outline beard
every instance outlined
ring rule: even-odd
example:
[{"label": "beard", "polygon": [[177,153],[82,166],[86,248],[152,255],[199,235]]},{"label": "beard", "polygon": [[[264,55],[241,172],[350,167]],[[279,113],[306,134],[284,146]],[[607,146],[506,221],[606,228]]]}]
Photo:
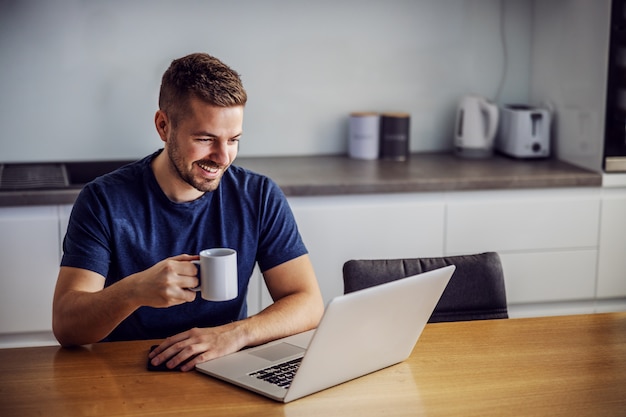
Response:
[{"label": "beard", "polygon": [[[194,161],[189,167],[183,156],[173,131],[172,137],[167,142],[170,167],[180,180],[202,192],[211,192],[217,189],[222,176],[224,172],[229,166],[223,167],[209,160],[204,160]],[[216,168],[221,171],[220,175],[213,179],[200,178],[195,176],[193,172],[195,165],[200,169],[205,169],[201,167],[207,167]]]}]

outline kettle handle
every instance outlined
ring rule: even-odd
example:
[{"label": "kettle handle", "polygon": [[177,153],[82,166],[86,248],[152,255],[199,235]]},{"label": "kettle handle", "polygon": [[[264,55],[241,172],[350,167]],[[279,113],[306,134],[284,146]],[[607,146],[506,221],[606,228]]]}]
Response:
[{"label": "kettle handle", "polygon": [[485,100],[481,102],[481,109],[487,114],[488,124],[486,131],[486,138],[491,142],[494,140],[498,125],[499,114],[498,109],[496,105]]}]

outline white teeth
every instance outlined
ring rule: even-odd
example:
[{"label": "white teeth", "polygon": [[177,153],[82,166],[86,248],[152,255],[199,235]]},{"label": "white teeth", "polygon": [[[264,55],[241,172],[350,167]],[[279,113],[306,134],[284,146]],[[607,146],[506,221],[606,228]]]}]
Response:
[{"label": "white teeth", "polygon": [[218,168],[205,165],[201,164],[198,164],[201,168],[211,173],[216,173],[218,172]]}]

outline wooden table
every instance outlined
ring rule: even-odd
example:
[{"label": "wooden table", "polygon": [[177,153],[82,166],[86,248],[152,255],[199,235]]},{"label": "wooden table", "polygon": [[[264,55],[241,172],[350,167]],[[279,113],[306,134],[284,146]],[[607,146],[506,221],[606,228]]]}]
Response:
[{"label": "wooden table", "polygon": [[447,416],[626,416],[626,313],[606,314],[467,322],[428,324],[409,360],[378,372],[284,405],[197,373],[150,373],[145,370],[145,360],[151,341],[105,343],[74,349],[47,347],[0,350],[0,416],[7,416],[152,415],[175,416],[201,415],[214,416],[368,416],[372,415]]}]

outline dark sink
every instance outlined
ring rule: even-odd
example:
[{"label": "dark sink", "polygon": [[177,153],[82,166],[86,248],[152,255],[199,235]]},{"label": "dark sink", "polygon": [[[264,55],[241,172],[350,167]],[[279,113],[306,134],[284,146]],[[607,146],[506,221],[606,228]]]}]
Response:
[{"label": "dark sink", "polygon": [[67,173],[69,186],[82,186],[98,177],[113,171],[118,168],[134,161],[130,160],[121,160],[119,161],[105,161],[83,162],[72,162],[64,164]]},{"label": "dark sink", "polygon": [[100,161],[57,163],[20,163],[0,164],[0,190],[7,191],[32,190],[41,190],[75,188],[79,188],[96,178],[131,162],[130,160],[121,160],[117,161]]}]

